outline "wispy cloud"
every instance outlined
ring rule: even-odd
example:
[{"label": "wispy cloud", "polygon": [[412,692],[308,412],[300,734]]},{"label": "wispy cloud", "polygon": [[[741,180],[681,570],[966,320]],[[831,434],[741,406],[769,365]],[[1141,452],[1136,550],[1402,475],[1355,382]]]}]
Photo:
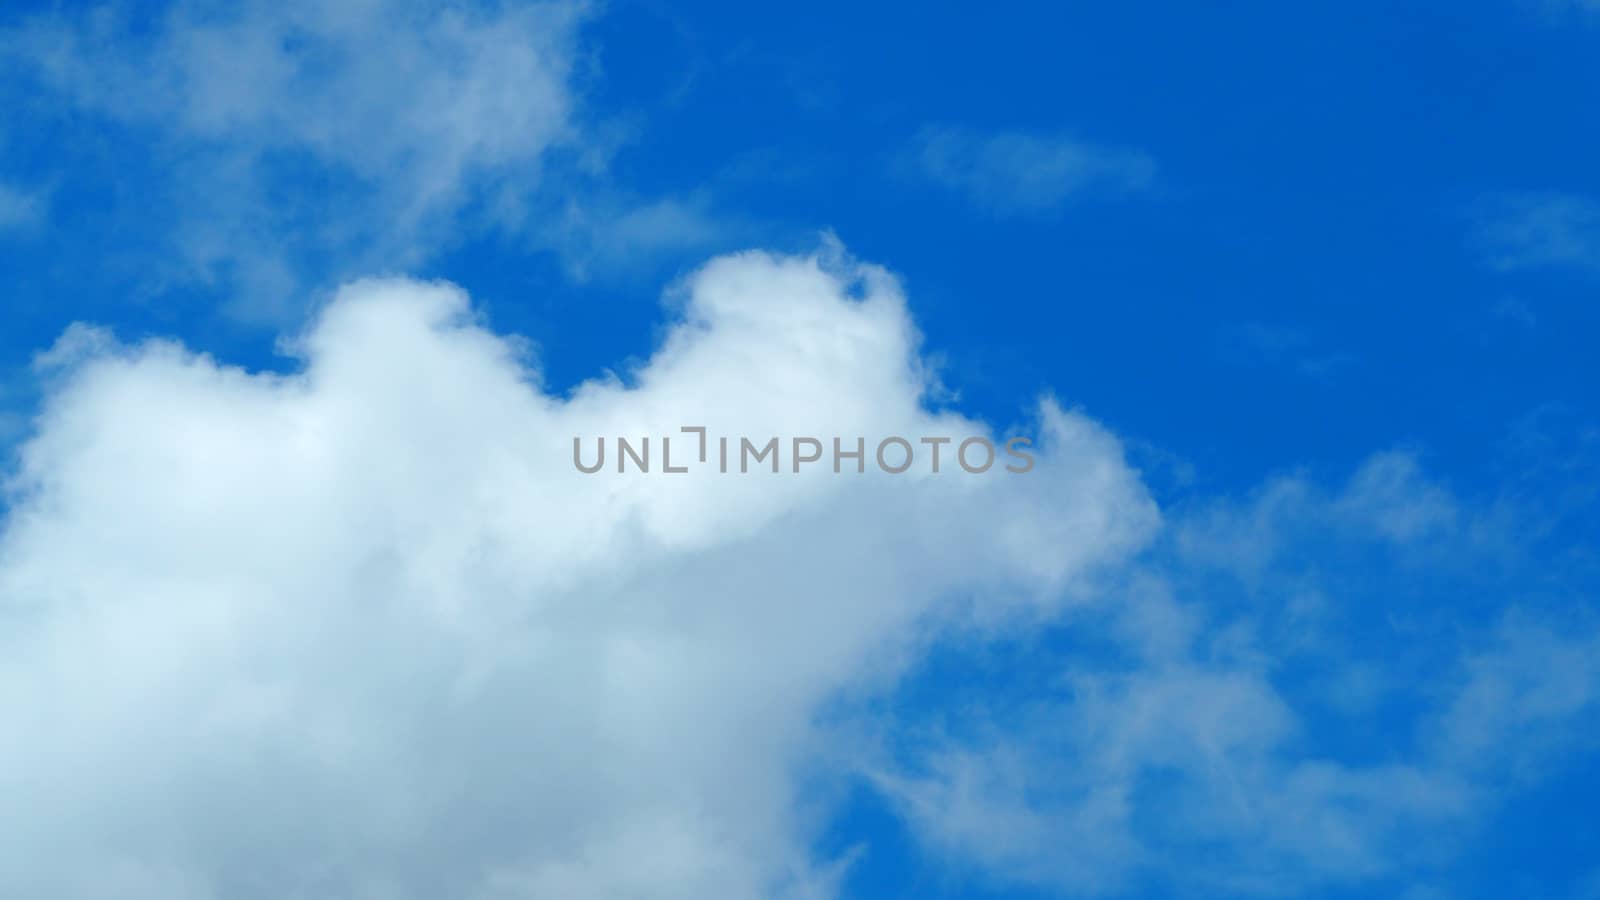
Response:
[{"label": "wispy cloud", "polygon": [[936,183],[965,194],[974,204],[996,215],[1038,214],[1056,209],[1072,197],[1090,188],[1133,190],[1147,187],[1155,178],[1156,164],[1149,154],[1136,150],[1098,145],[1061,135],[1046,135],[1018,132],[983,133],[963,128],[928,126],[912,142],[911,159],[923,175]]},{"label": "wispy cloud", "polygon": [[[999,881],[1032,884],[1075,895],[1121,895],[1152,880],[1227,894],[1294,894],[1327,883],[1401,883],[1453,851],[1511,790],[1593,746],[1594,721],[1600,714],[1600,667],[1592,662],[1600,630],[1566,595],[1557,607],[1476,618],[1467,611],[1460,581],[1482,589],[1482,560],[1527,534],[1489,503],[1462,498],[1426,474],[1414,455],[1396,451],[1375,454],[1333,490],[1301,474],[1273,479],[1241,501],[1217,499],[1168,511],[1167,548],[1095,592],[1057,635],[1074,650],[1015,651],[1005,667],[1027,673],[1016,686],[948,689],[962,716],[931,715],[893,724],[864,771],[946,863],[973,864]],[[1515,571],[1508,593],[1551,580],[1552,570],[1532,563]],[[1342,752],[1351,734],[1361,734],[1355,753]],[[962,683],[947,666],[940,684]]]},{"label": "wispy cloud", "polygon": [[535,191],[558,153],[579,170],[592,148],[584,139],[570,83],[584,5],[574,2],[428,6],[385,0],[348,4],[258,0],[224,7],[182,0],[161,12],[113,6],[92,17],[36,17],[0,35],[0,54],[12,76],[36,85],[72,112],[125,129],[124,152],[145,153],[158,184],[142,186],[144,229],[167,232],[169,279],[222,279],[250,294],[257,313],[269,312],[311,279],[409,268],[472,228],[495,227],[496,197]]},{"label": "wispy cloud", "polygon": [[25,228],[34,224],[40,220],[43,206],[41,196],[36,192],[25,191],[14,186],[0,182],[0,231]]},{"label": "wispy cloud", "polygon": [[1567,753],[1600,749],[1600,734],[1595,727],[1600,721],[1600,631],[1591,623],[1561,623],[1559,627],[1513,611],[1482,646],[1463,661],[1463,673],[1454,698],[1440,720],[1437,736],[1440,750],[1462,767],[1480,768],[1486,765],[1506,765],[1520,777],[1530,778]]},{"label": "wispy cloud", "polygon": [[1487,197],[1480,204],[1480,239],[1491,265],[1503,271],[1556,266],[1600,270],[1600,205],[1584,197],[1565,193],[1508,193]]},{"label": "wispy cloud", "polygon": [[749,233],[750,227],[739,229],[740,219],[716,208],[709,192],[698,192],[682,197],[667,197],[654,200],[597,192],[585,197],[569,197],[558,211],[543,216],[537,226],[537,238],[560,253],[570,276],[580,281],[640,271],[654,261],[676,254],[714,249],[734,242],[739,235]]},{"label": "wispy cloud", "polygon": [[1310,334],[1297,327],[1256,322],[1248,322],[1221,327],[1217,333],[1219,353],[1225,361],[1244,366],[1266,366],[1289,369],[1312,380],[1327,381],[1358,363],[1358,359],[1352,354],[1321,348]]}]

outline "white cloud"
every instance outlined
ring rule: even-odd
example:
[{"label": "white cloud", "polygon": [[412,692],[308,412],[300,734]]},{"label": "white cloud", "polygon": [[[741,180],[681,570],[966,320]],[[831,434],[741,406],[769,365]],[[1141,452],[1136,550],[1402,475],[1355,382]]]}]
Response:
[{"label": "white cloud", "polygon": [[[1377,648],[1358,653],[1328,627],[1358,610],[1327,607],[1307,544],[1337,567],[1350,540],[1412,553],[1403,580],[1425,578],[1427,554],[1473,556],[1482,517],[1403,453],[1375,454],[1335,491],[1300,476],[1277,478],[1239,504],[1200,504],[1171,529],[1172,559],[1127,561],[1155,535],[1159,517],[1113,437],[1079,415],[1042,405],[1040,466],[1027,476],[860,476],[580,475],[570,465],[572,436],[667,435],[690,423],[730,435],[989,434],[988,425],[923,409],[930,382],[897,284],[831,248],[813,259],[726,256],[694,275],[673,298],[681,317],[654,356],[626,380],[590,381],[565,398],[540,391],[521,342],[493,334],[450,286],[376,280],[349,286],[292,345],[303,365],[295,375],[248,374],[166,342],[121,345],[104,332],[77,326],[39,361],[49,397],[11,489],[0,564],[0,716],[22,740],[0,746],[0,830],[23,836],[0,847],[0,893],[68,897],[828,897],[848,861],[812,855],[826,809],[798,786],[865,772],[940,859],[1072,894],[1112,894],[1155,877],[1237,893],[1382,877],[1433,853],[1491,806],[1508,773],[1533,776],[1597,709],[1593,632],[1508,619],[1453,680],[1406,685]],[[934,639],[1007,636],[1070,611],[1072,626],[1117,652],[1056,655],[1034,689],[963,699],[959,727],[915,729],[920,711],[831,723],[822,711],[894,688]],[[1430,695],[1426,728],[1375,759],[1321,753],[1319,702],[1359,725],[1396,690]],[[1219,571],[1253,585],[1247,611],[1191,589],[1197,574]],[[1286,666],[1326,681],[1324,693],[1284,685]]]},{"label": "white cloud", "polygon": [[1041,408],[1039,466],[1024,475],[582,475],[570,463],[573,435],[666,434],[693,423],[724,433],[839,435],[987,431],[982,423],[924,412],[915,333],[895,283],[881,271],[840,261],[744,255],[715,260],[684,285],[683,320],[630,383],[590,382],[565,399],[541,393],[518,347],[476,322],[463,294],[446,285],[374,280],[346,287],[295,345],[304,368],[289,376],[245,372],[163,341],[124,346],[82,329],[49,361],[51,389],[34,437],[24,446],[0,553],[0,716],[13,739],[0,743],[0,894],[57,897],[825,897],[837,869],[808,851],[816,823],[796,801],[796,779],[826,766],[818,710],[841,690],[891,681],[945,610],[972,604],[997,628],[1056,608],[1075,582],[1142,545],[1157,514],[1111,436],[1078,414]]},{"label": "white cloud", "polygon": [[1397,835],[1448,824],[1475,807],[1473,790],[1451,771],[1407,763],[1354,766],[1302,751],[1302,719],[1264,668],[1216,656],[1216,646],[1198,643],[1121,670],[1084,663],[1069,663],[1060,688],[1030,700],[1022,714],[998,715],[979,738],[935,739],[913,747],[907,759],[872,774],[920,834],[949,860],[977,862],[995,880],[1045,887],[1069,896],[1119,895],[1150,879],[1226,893],[1291,893],[1313,883],[1357,881],[1389,872],[1408,851],[1395,845]]},{"label": "white cloud", "polygon": [[245,314],[269,320],[284,314],[306,271],[389,271],[414,265],[461,233],[459,218],[471,203],[494,207],[497,195],[527,193],[539,183],[549,152],[563,148],[584,153],[571,85],[583,4],[561,0],[528,4],[422,4],[392,0],[331,4],[292,0],[221,5],[183,0],[156,15],[114,7],[71,19],[37,18],[0,37],[0,54],[17,59],[74,107],[145,131],[163,168],[170,168],[174,241],[184,263],[168,277],[214,277],[254,289]]},{"label": "white cloud", "polygon": [[1459,537],[1467,525],[1454,498],[1445,487],[1427,478],[1414,454],[1396,450],[1372,454],[1338,490],[1330,492],[1303,473],[1271,477],[1253,491],[1247,503],[1234,503],[1221,498],[1204,503],[1178,525],[1175,534],[1179,547],[1190,563],[1220,567],[1248,577],[1256,576],[1291,543],[1308,539],[1361,536],[1397,544],[1420,544],[1444,536]]},{"label": "white cloud", "polygon": [[1125,190],[1146,188],[1155,177],[1155,163],[1148,155],[1136,150],[1101,146],[1062,136],[1009,132],[984,134],[965,129],[928,126],[913,141],[912,158],[923,175],[937,183],[965,194],[972,203],[996,215],[1035,214],[1051,211],[1082,191],[1097,187]]},{"label": "white cloud", "polygon": [[741,231],[732,227],[736,219],[715,210],[709,197],[703,193],[681,198],[668,197],[652,201],[595,196],[587,199],[569,198],[559,212],[547,216],[539,239],[559,251],[571,276],[580,281],[622,273],[637,273],[642,266],[670,254],[707,250],[733,242]]},{"label": "white cloud", "polygon": [[[1294,895],[1323,884],[1389,885],[1452,858],[1509,792],[1595,750],[1594,723],[1600,712],[1600,630],[1572,609],[1585,598],[1562,592],[1557,608],[1498,617],[1516,595],[1483,564],[1517,527],[1496,505],[1468,502],[1427,476],[1409,453],[1376,453],[1332,491],[1303,475],[1276,477],[1237,504],[1218,499],[1169,509],[1167,539],[1125,571],[1088,589],[1103,601],[1073,608],[1041,649],[1009,644],[1004,667],[1027,674],[1015,690],[948,688],[950,710],[913,710],[894,723],[865,723],[880,739],[860,765],[944,864],[1070,896],[1119,895],[1149,887],[1205,893]],[[1560,575],[1541,566],[1512,584],[1548,588]],[[945,669],[943,684],[963,683]]]},{"label": "white cloud", "polygon": [[1520,777],[1531,777],[1574,748],[1591,752],[1596,749],[1595,724],[1600,715],[1600,634],[1591,623],[1571,623],[1561,629],[1514,611],[1501,622],[1483,648],[1467,656],[1454,698],[1441,715],[1436,736],[1440,753],[1471,769],[1510,766]]}]

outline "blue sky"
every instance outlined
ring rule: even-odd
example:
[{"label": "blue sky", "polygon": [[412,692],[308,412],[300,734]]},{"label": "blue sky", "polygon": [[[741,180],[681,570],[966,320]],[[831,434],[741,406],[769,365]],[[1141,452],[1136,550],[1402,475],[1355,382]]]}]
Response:
[{"label": "blue sky", "polygon": [[[1600,897],[1594,766],[1600,699],[1596,485],[1600,476],[1600,168],[1600,6],[1584,0],[1393,4],[806,5],[608,4],[10,4],[0,16],[0,284],[0,430],[10,471],[0,597],[19,623],[13,697],[47,691],[94,642],[53,619],[52,604],[116,604],[119,587],[73,582],[67,564],[123,571],[95,535],[121,515],[178,546],[182,516],[205,507],[242,529],[334,517],[400,492],[427,529],[384,550],[429,559],[490,514],[462,496],[405,487],[278,508],[228,486],[251,476],[297,488],[322,482],[246,449],[187,482],[171,460],[230,433],[283,434],[262,396],[317,396],[361,351],[417,369],[418,432],[364,433],[405,377],[329,416],[371,469],[453,478],[501,465],[431,436],[494,439],[502,384],[451,354],[516,334],[530,396],[587,424],[693,418],[669,387],[736,361],[787,372],[785,416],[835,406],[925,423],[940,414],[1054,435],[1062,455],[1045,489],[959,500],[938,491],[904,501],[953,535],[973,510],[1041,525],[1025,556],[1000,566],[1001,549],[925,563],[911,538],[893,567],[799,533],[898,525],[827,490],[726,500],[753,509],[680,541],[649,531],[663,596],[735,596],[739,545],[806,588],[802,552],[822,553],[884,612],[847,627],[826,671],[798,663],[770,688],[787,717],[738,751],[772,758],[732,800],[663,761],[654,771],[723,829],[763,836],[759,845],[652,870],[622,889],[573,860],[646,859],[680,843],[648,822],[670,802],[575,791],[571,819],[629,840],[580,851],[531,837],[522,876],[488,880],[507,823],[482,796],[544,797],[505,770],[419,816],[460,814],[475,827],[384,894],[369,877],[405,843],[354,839],[321,885],[336,896],[675,896],[673,886],[756,896],[929,897],[1216,896]],[[43,847],[139,868],[150,896],[284,897],[291,887],[245,875],[292,812],[207,844],[192,810],[158,791],[145,802],[175,824],[169,843],[131,843],[92,803],[68,804]],[[540,555],[565,539],[540,537],[538,577],[424,572],[416,597],[572,595],[632,610],[614,584]],[[822,345],[855,328],[918,360],[907,375],[827,353],[793,359],[769,315],[832,291]],[[273,556],[335,608],[381,594],[354,562],[323,579],[324,554]],[[34,715],[54,737],[120,735],[87,688]],[[0,855],[0,883],[89,898],[109,889]],[[215,778],[304,789],[332,772],[228,762]],[[469,313],[400,280],[381,301],[339,286],[371,276],[448,281],[466,293]],[[142,571],[151,614],[191,622],[169,585],[203,577],[180,566]],[[410,634],[399,627],[369,650],[374,670],[402,679]],[[153,742],[151,769],[112,791],[178,771],[182,728]],[[191,502],[104,489],[142,479],[209,486]],[[692,745],[671,729],[634,737],[664,760]],[[598,499],[565,493],[541,523],[584,517]],[[572,743],[604,786],[615,745]],[[526,747],[484,706],[470,721],[513,747]],[[564,442],[530,426],[529,458],[565,454]],[[291,589],[248,579],[207,589],[233,597]],[[685,710],[715,698],[687,686],[657,706]],[[720,382],[682,395],[742,410]],[[729,701],[728,734],[768,717]],[[292,734],[315,713],[290,705],[275,733]],[[284,638],[282,661],[334,651]],[[647,632],[651,619],[607,620],[613,636]],[[162,355],[178,344],[208,358],[181,366]],[[700,487],[663,503],[724,502]],[[810,282],[782,261],[821,259]],[[627,524],[594,545],[632,547]],[[897,385],[935,374],[904,403]],[[661,601],[683,620],[714,614]]]}]

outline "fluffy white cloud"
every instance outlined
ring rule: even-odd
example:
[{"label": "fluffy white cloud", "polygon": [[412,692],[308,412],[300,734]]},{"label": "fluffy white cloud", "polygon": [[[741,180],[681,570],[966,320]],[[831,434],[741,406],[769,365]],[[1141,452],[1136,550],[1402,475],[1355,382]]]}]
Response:
[{"label": "fluffy white cloud", "polygon": [[123,345],[91,329],[74,329],[44,361],[52,387],[15,479],[0,552],[0,833],[0,894],[67,898],[546,897],[826,897],[835,867],[809,852],[818,812],[797,801],[797,779],[829,774],[820,710],[842,690],[890,683],[953,609],[1000,627],[1054,610],[1078,581],[1140,547],[1158,516],[1113,438],[1087,419],[1045,403],[1037,423],[1038,465],[1030,474],[792,474],[580,475],[571,464],[573,436],[673,435],[682,424],[752,435],[992,434],[986,424],[926,410],[916,333],[892,278],[829,253],[807,260],[748,254],[715,260],[683,285],[682,318],[630,382],[592,381],[565,398],[544,393],[518,342],[491,333],[452,286],[376,280],[347,286],[293,345],[303,365],[292,375],[246,372],[164,341]]}]

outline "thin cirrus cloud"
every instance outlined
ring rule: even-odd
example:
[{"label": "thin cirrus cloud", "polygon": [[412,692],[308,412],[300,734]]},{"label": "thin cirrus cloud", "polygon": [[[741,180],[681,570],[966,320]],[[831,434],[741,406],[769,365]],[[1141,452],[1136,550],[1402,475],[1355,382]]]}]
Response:
[{"label": "thin cirrus cloud", "polygon": [[1479,203],[1479,240],[1490,264],[1503,271],[1556,267],[1600,271],[1600,205],[1582,196],[1556,192],[1525,192],[1492,195]]},{"label": "thin cirrus cloud", "polygon": [[[617,142],[586,112],[574,86],[584,51],[578,34],[591,9],[580,2],[423,5],[387,0],[359,3],[253,2],[224,6],[181,0],[155,14],[114,5],[91,17],[35,16],[0,34],[0,58],[17,85],[26,83],[91,122],[123,128],[124,148],[148,168],[152,184],[140,185],[141,208],[125,212],[156,237],[164,264],[149,276],[154,283],[216,284],[236,317],[276,327],[295,321],[307,293],[365,273],[413,270],[466,236],[495,230],[557,255],[579,276],[716,239],[722,234],[708,206],[695,198],[634,197],[610,184],[604,170]],[[71,176],[119,183],[116,165],[80,161]],[[63,128],[78,121],[18,102],[17,107]]]},{"label": "thin cirrus cloud", "polygon": [[1143,151],[1092,144],[1067,136],[1008,131],[988,133],[957,127],[929,126],[917,134],[908,153],[912,165],[926,179],[959,193],[983,210],[998,216],[1037,215],[1056,210],[1075,196],[1092,189],[1126,191],[1147,188],[1156,176],[1156,163]]},{"label": "thin cirrus cloud", "polygon": [[1327,382],[1358,364],[1359,360],[1352,354],[1332,351],[1320,347],[1310,333],[1298,327],[1257,322],[1247,322],[1223,326],[1217,330],[1218,357],[1232,364],[1249,367],[1262,366],[1288,370],[1310,379]]},{"label": "thin cirrus cloud", "polygon": [[10,230],[25,230],[37,225],[43,217],[46,204],[41,192],[24,190],[18,187],[0,182],[0,236]]},{"label": "thin cirrus cloud", "polygon": [[569,276],[582,283],[605,273],[624,272],[637,267],[642,262],[674,253],[687,253],[726,244],[757,227],[719,210],[707,191],[647,201],[637,197],[596,195],[570,199],[558,209],[548,210],[534,227],[541,241],[559,253]]},{"label": "thin cirrus cloud", "polygon": [[164,228],[169,265],[158,277],[174,280],[220,280],[237,296],[235,313],[269,322],[282,315],[324,258],[339,257],[341,270],[372,271],[414,265],[442,240],[473,189],[521,190],[536,182],[544,153],[577,140],[568,82],[580,9],[572,4],[544,3],[486,13],[465,6],[429,12],[404,3],[322,4],[292,1],[218,6],[180,1],[141,25],[139,12],[115,5],[92,17],[27,19],[1,37],[13,73],[66,102],[66,108],[127,127],[133,152],[148,154],[154,168],[169,174],[143,216],[146,228]]},{"label": "thin cirrus cloud", "polygon": [[[993,883],[1029,885],[1059,896],[1164,896],[1181,889],[1228,895],[1282,895],[1377,884],[1421,890],[1519,787],[1546,777],[1594,748],[1593,724],[1600,715],[1599,627],[1572,603],[1586,587],[1567,584],[1550,609],[1506,609],[1502,595],[1524,593],[1544,576],[1521,570],[1510,587],[1494,584],[1493,612],[1473,616],[1475,586],[1494,581],[1475,560],[1514,558],[1527,522],[1505,515],[1504,501],[1470,502],[1429,479],[1413,455],[1392,450],[1374,455],[1334,490],[1298,473],[1272,479],[1244,498],[1210,498],[1166,511],[1168,526],[1144,555],[1102,590],[1109,601],[1067,609],[1058,620],[1070,652],[1012,651],[1006,662],[1034,683],[1025,690],[953,689],[946,708],[960,708],[959,720],[936,710],[909,711],[863,760],[861,768],[939,858]],[[1347,758],[1334,748],[1353,734],[1384,749]]]}]

